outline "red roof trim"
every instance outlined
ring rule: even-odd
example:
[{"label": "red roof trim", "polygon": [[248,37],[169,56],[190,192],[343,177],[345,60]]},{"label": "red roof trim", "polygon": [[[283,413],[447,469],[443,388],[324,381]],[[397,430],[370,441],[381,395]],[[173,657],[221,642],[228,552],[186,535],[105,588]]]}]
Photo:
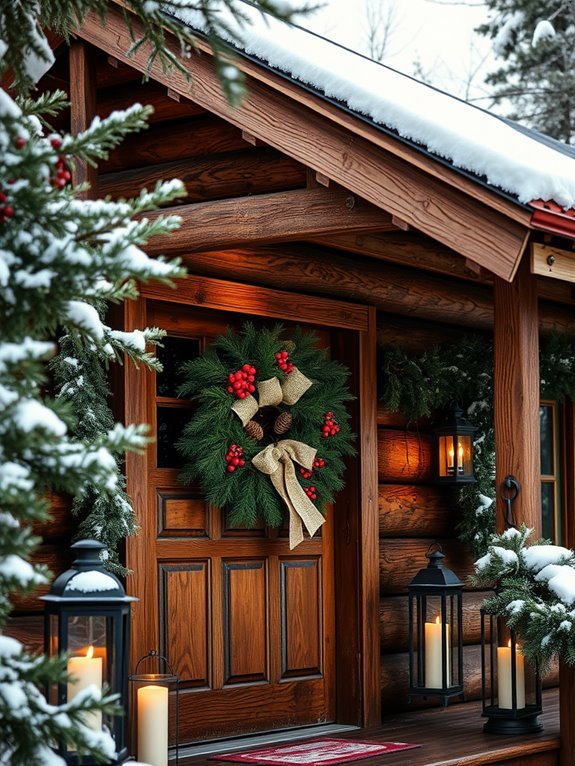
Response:
[{"label": "red roof trim", "polygon": [[551,233],[575,239],[575,209],[571,209],[565,210],[552,201],[534,200],[529,203],[531,207],[535,208],[532,214],[530,222],[532,227]]}]

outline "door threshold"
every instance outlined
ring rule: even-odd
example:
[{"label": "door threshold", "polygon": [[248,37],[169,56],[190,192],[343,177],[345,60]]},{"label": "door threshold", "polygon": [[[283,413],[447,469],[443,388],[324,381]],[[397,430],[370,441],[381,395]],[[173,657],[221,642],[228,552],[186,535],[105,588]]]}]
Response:
[{"label": "door threshold", "polygon": [[[187,758],[204,755],[241,750],[283,742],[289,742],[319,736],[334,735],[349,731],[357,730],[361,728],[353,725],[327,724],[308,726],[296,729],[278,730],[257,735],[246,735],[241,737],[200,743],[196,745],[182,746],[179,750],[179,758]],[[175,755],[170,758],[175,758]]]}]

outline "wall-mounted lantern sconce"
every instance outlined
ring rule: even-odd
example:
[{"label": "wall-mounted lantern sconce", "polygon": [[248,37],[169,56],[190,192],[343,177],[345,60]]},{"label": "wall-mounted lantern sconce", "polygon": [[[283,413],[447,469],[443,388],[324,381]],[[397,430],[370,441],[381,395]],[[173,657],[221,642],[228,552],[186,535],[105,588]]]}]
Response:
[{"label": "wall-mounted lantern sconce", "polygon": [[440,484],[458,484],[475,482],[473,462],[473,436],[476,429],[463,415],[463,411],[458,405],[452,405],[441,423],[434,430],[435,440],[436,482]]},{"label": "wall-mounted lantern sconce", "polygon": [[409,585],[409,662],[410,680],[409,699],[414,696],[439,697],[445,706],[450,697],[459,696],[463,698],[462,597],[463,582],[443,564],[444,556],[439,545],[435,544],[427,555],[429,562],[426,568],[420,570]]},{"label": "wall-mounted lantern sconce", "polygon": [[481,609],[481,656],[483,716],[489,718],[484,725],[484,732],[498,734],[523,735],[540,731],[544,728],[537,718],[542,711],[541,679],[537,663],[528,663],[522,653],[514,632],[501,617],[497,617]]},{"label": "wall-mounted lantern sconce", "polygon": [[[178,766],[179,758],[179,678],[165,657],[161,655],[154,649],[140,658],[136,665],[134,674],[129,677],[132,745],[131,749],[138,761],[154,766],[168,766],[170,749],[174,757],[174,765]],[[153,672],[142,673],[139,667],[144,664],[152,665]]]},{"label": "wall-mounted lantern sconce", "polygon": [[[52,657],[68,652],[68,671],[72,678],[69,684],[54,684],[47,691],[48,702],[63,706],[90,685],[118,696],[118,704],[122,709],[127,709],[129,639],[131,602],[138,600],[126,595],[123,587],[117,577],[104,569],[100,555],[105,546],[96,540],[81,540],[70,546],[77,555],[70,569],[60,575],[54,580],[49,593],[41,598],[44,603],[45,653]],[[115,754],[111,764],[123,764],[127,757],[125,717],[120,710],[117,715],[103,715],[99,712],[86,713],[85,724],[96,731],[107,730],[115,741]],[[91,766],[102,762],[87,755],[81,755],[62,744],[57,747],[58,754],[70,765]]]}]

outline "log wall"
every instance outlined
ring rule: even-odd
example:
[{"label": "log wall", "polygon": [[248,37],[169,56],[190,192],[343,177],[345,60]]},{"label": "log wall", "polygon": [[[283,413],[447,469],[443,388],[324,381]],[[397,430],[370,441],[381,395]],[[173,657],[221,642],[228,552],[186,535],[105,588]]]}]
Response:
[{"label": "log wall", "polygon": [[[433,243],[415,232],[394,232],[387,238],[388,260],[384,244],[377,260],[340,252],[308,242],[199,253],[187,257],[187,264],[195,273],[370,303],[378,308],[378,344],[399,343],[413,352],[447,340],[454,341],[470,328],[489,332],[492,326],[493,299],[490,281],[465,280],[430,273],[444,258]],[[104,55],[96,55],[98,91],[95,110],[102,116],[131,103],[135,97],[155,107],[150,129],[130,139],[99,167],[98,190],[115,198],[135,194],[140,187],[176,175],[185,181],[189,204],[305,189],[310,182],[305,167],[271,148],[254,144],[237,129],[188,102],[173,101],[165,89],[152,83],[141,87],[127,66],[112,66]],[[452,491],[431,483],[431,425],[423,421],[409,427],[399,415],[379,409],[378,416],[380,567],[381,686],[384,712],[407,707],[407,585],[420,568],[426,565],[425,555],[432,541],[441,542],[449,565],[463,580],[472,570],[472,560],[456,539],[458,512]],[[75,527],[64,498],[54,498],[52,521],[37,529],[44,541],[36,556],[56,573],[69,566],[68,547]],[[464,601],[464,632],[467,699],[479,696],[479,607],[484,595],[466,589]],[[7,630],[34,648],[40,646],[41,610],[36,593],[18,603]],[[575,329],[572,308],[558,304],[572,301],[572,294],[542,305],[543,329]],[[414,257],[424,255],[431,271],[409,268],[411,250]],[[47,76],[46,87],[64,85]]]}]

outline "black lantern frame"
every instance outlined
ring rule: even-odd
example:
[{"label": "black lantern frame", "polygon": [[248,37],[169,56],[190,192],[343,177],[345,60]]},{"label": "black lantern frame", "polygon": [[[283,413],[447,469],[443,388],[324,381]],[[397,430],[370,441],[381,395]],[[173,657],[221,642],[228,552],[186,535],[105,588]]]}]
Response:
[{"label": "black lantern frame", "polygon": [[456,485],[476,482],[473,463],[474,455],[473,438],[477,429],[463,416],[463,410],[454,402],[444,418],[442,423],[433,430],[435,441],[435,479],[438,484]]},{"label": "black lantern frame", "polygon": [[419,571],[408,587],[409,599],[409,702],[414,696],[439,697],[445,706],[452,697],[464,698],[463,688],[462,581],[442,563],[445,557],[439,545],[435,543],[426,555],[429,561],[427,567]]},{"label": "black lantern frame", "polygon": [[521,735],[539,732],[544,728],[537,718],[542,712],[542,688],[538,662],[528,663],[523,657],[514,632],[507,624],[503,618],[492,614],[481,608],[481,662],[482,684],[482,715],[488,719],[484,725],[485,733],[513,735]]},{"label": "black lantern frame", "polygon": [[[127,706],[131,603],[138,599],[126,595],[123,586],[117,577],[104,569],[100,554],[107,547],[96,540],[80,540],[70,547],[77,554],[71,568],[55,579],[48,594],[40,597],[44,604],[44,629],[45,651],[50,657],[68,653],[68,672],[76,679],[75,683],[55,684],[47,689],[48,701],[58,705],[65,704],[87,685],[94,684],[106,693],[118,695],[119,711],[114,715],[86,714],[85,724],[96,730],[107,729],[115,742],[115,754],[110,764],[122,764],[129,757],[126,742],[126,718],[123,712]],[[71,766],[91,766],[102,762],[87,755],[81,755],[58,742],[57,753]]]},{"label": "black lantern frame", "polygon": [[[152,766],[167,766],[169,750],[174,752],[176,766],[179,762],[179,692],[180,680],[167,659],[155,650],[150,650],[148,654],[141,657],[136,664],[134,674],[129,675],[131,751],[136,760],[148,763]],[[140,666],[147,662],[157,663],[158,672],[146,673],[138,673]],[[157,759],[149,750],[162,751]],[[170,746],[170,731],[174,732],[173,744]],[[151,743],[144,738],[152,731]]]}]

